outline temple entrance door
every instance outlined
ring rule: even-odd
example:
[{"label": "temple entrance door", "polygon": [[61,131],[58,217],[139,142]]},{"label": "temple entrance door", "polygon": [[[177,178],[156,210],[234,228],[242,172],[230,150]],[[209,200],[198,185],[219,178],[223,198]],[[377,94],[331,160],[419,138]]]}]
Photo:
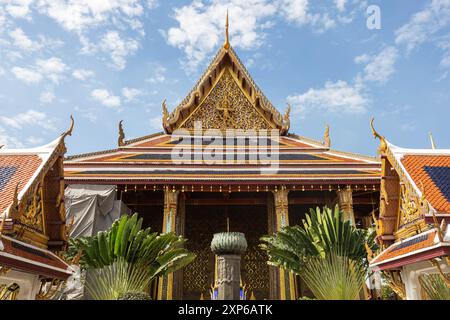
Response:
[{"label": "temple entrance door", "polygon": [[183,299],[198,299],[203,295],[204,299],[210,299],[210,291],[214,281],[214,256],[209,247],[214,233],[227,231],[227,216],[230,222],[230,232],[244,232],[248,243],[248,248],[242,259],[241,275],[242,281],[248,291],[248,300],[252,292],[257,299],[268,299],[270,290],[269,271],[266,254],[258,246],[260,237],[268,232],[268,224],[266,194],[262,192],[253,194],[249,193],[224,194],[218,193],[213,194],[205,193],[190,193],[186,202],[185,225],[185,235],[188,240],[187,248],[197,254],[196,260],[184,269],[183,282]]}]

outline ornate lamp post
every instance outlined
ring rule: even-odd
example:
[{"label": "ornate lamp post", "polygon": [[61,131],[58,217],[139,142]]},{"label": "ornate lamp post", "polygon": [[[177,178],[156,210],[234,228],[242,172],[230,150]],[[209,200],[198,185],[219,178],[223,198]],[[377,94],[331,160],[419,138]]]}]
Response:
[{"label": "ornate lamp post", "polygon": [[218,288],[218,300],[240,300],[240,267],[241,255],[247,248],[247,242],[244,234],[237,232],[223,232],[214,234],[211,244],[211,249],[213,253],[217,255],[217,275],[216,284]]}]

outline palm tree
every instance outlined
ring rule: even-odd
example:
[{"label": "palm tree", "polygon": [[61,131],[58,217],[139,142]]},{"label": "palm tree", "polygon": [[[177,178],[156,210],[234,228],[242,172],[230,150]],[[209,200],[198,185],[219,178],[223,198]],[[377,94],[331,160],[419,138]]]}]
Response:
[{"label": "palm tree", "polygon": [[444,280],[441,275],[437,274],[429,274],[427,275],[423,275],[419,277],[419,281],[426,295],[429,300],[450,300],[450,287]]},{"label": "palm tree", "polygon": [[139,294],[143,292],[143,288],[147,287],[154,278],[166,275],[182,268],[194,260],[196,255],[182,247],[186,241],[183,237],[170,233],[160,234],[156,232],[151,232],[150,228],[142,229],[142,219],[135,214],[130,217],[126,215],[115,221],[109,230],[100,232],[94,236],[71,239],[66,258],[73,260],[79,260],[80,268],[89,270],[86,283],[88,290],[93,292],[92,298],[116,299],[122,294],[135,293]]},{"label": "palm tree", "polygon": [[345,256],[356,261],[363,261],[365,266],[368,264],[365,243],[368,242],[370,247],[375,251],[374,235],[369,235],[366,230],[358,229],[351,225],[349,221],[344,221],[343,216],[337,205],[334,210],[324,207],[322,211],[317,206],[316,210],[310,208],[310,215],[307,214],[301,225],[288,226],[271,236],[265,236],[261,238],[262,242],[261,247],[268,253],[269,259],[269,264],[284,268],[300,275],[305,263],[309,258],[318,256],[324,258],[331,252],[339,252],[340,256]]},{"label": "palm tree", "polygon": [[149,268],[152,274],[159,275],[175,271],[183,267],[192,261],[196,256],[183,247],[186,239],[173,233],[168,233],[160,234],[156,232],[152,233],[150,228],[142,230],[142,220],[136,213],[130,217],[126,215],[115,221],[109,230],[100,232],[96,235],[91,237],[83,237],[71,240],[68,252],[68,258],[74,258],[75,254],[79,256],[79,263],[82,268],[101,268],[112,264],[120,257],[126,261],[133,264],[142,264]]},{"label": "palm tree", "polygon": [[150,300],[150,297],[147,292],[149,285],[153,278],[148,268],[130,263],[121,257],[109,265],[97,269],[93,269],[88,272],[86,278],[86,288],[90,295],[95,300],[117,300],[125,295],[130,296],[143,296]]},{"label": "palm tree", "polygon": [[364,285],[365,274],[363,265],[359,262],[353,260],[334,252],[330,252],[324,257],[315,257],[308,260],[303,268],[302,277],[308,287],[317,299],[322,300],[357,300]]},{"label": "palm tree", "polygon": [[337,205],[334,210],[324,207],[322,211],[318,208],[310,210],[310,214],[303,219],[301,225],[288,226],[271,236],[265,236],[261,238],[262,242],[261,246],[268,254],[269,264],[286,269],[300,276],[306,283],[317,299],[352,299],[357,298],[363,286],[365,274],[368,266],[365,244],[369,242],[369,247],[375,251],[374,236],[366,231],[352,226],[349,221],[345,221]]}]

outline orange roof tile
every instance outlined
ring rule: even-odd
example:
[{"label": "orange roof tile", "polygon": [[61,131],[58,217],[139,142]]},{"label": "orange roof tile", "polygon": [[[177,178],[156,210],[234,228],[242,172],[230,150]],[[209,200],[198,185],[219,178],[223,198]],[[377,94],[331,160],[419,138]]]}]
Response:
[{"label": "orange roof tile", "polygon": [[37,155],[0,155],[0,214],[4,212],[13,201],[14,193],[17,184],[19,184],[18,192],[20,192],[28,182],[39,167],[42,162],[41,158]]},{"label": "orange roof tile", "polygon": [[[450,161],[450,156],[440,155],[405,155],[401,161],[406,170],[417,187],[421,188],[421,184],[423,184],[425,191],[425,196],[428,202],[439,212],[450,213],[450,198],[447,197],[450,190],[448,182],[450,179],[449,175]],[[446,170],[438,177],[432,175],[432,170],[441,170]]]},{"label": "orange roof tile", "polygon": [[434,245],[434,239],[436,235],[436,231],[434,231],[418,236],[414,237],[401,241],[395,243],[381,253],[371,261],[370,265],[378,264],[383,261],[390,260],[395,258],[399,258],[407,254],[410,254],[416,251],[430,247]]}]

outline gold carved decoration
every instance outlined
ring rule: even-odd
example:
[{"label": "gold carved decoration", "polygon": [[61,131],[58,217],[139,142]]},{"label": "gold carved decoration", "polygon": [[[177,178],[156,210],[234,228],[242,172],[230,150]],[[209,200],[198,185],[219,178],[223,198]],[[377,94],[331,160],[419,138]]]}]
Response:
[{"label": "gold carved decoration", "polygon": [[270,129],[270,125],[267,121],[257,110],[242,91],[236,82],[228,69],[225,69],[221,77],[209,94],[182,126],[182,128],[190,129],[194,129],[194,122],[201,121],[202,125],[202,129],[234,129],[251,130]]},{"label": "gold carved decoration", "polygon": [[3,300],[16,300],[17,296],[18,295],[20,290],[20,286],[16,283],[14,283],[8,286],[4,284],[0,285],[0,301]]},{"label": "gold carved decoration", "polygon": [[124,146],[125,144],[125,140],[124,142],[125,136],[122,123],[123,123],[123,120],[120,120],[119,123],[119,131],[118,142],[118,146]]},{"label": "gold carved decoration", "polygon": [[331,147],[330,130],[330,126],[327,124],[325,128],[324,137],[324,145],[329,148]]},{"label": "gold carved decoration", "polygon": [[288,131],[290,127],[290,118],[291,106],[288,102],[288,106],[283,117],[283,130]]},{"label": "gold carved decoration", "polygon": [[40,286],[39,291],[36,296],[36,300],[50,300],[55,297],[56,294],[58,293],[65,283],[65,281],[64,280],[56,279],[52,279],[51,281],[47,281],[47,279],[42,279],[41,282]]},{"label": "gold carved decoration", "polygon": [[36,230],[43,231],[43,217],[42,188],[40,184],[38,184],[35,189],[33,196],[27,198],[26,201],[25,209],[22,215],[20,215],[19,220],[23,224],[31,227]]},{"label": "gold carved decoration", "polygon": [[382,271],[382,272],[386,279],[389,286],[402,300],[406,300],[406,290],[405,285],[403,282],[399,271],[393,271],[389,270],[391,271]]},{"label": "gold carved decoration", "polygon": [[67,150],[65,144],[65,139],[67,136],[71,136],[73,131],[74,125],[74,119],[72,115],[70,115],[70,124],[69,129],[62,133],[61,136],[62,144],[62,148],[61,148],[63,155]]},{"label": "gold carved decoration", "polygon": [[285,186],[281,186],[280,190],[276,190],[273,192],[274,196],[274,204],[277,223],[277,231],[288,225],[289,225],[288,214],[288,194],[289,190],[287,190]]},{"label": "gold carved decoration", "polygon": [[380,141],[379,151],[382,153],[384,153],[385,152],[387,148],[387,144],[385,139],[384,136],[382,136],[375,130],[374,125],[374,117],[372,117],[370,123],[370,124],[374,138],[378,138]]},{"label": "gold carved decoration", "polygon": [[420,200],[418,196],[403,183],[400,183],[400,201],[400,226],[410,223],[420,218],[421,211],[420,208]]},{"label": "gold carved decoration", "polygon": [[162,103],[163,119],[163,125],[164,127],[168,126],[168,120],[170,115],[169,114],[166,103],[166,99],[164,99]]},{"label": "gold carved decoration", "polygon": [[19,207],[18,194],[19,184],[21,183],[17,183],[17,184],[14,191],[13,197],[13,201],[9,209],[9,217],[13,219],[17,219],[19,216]]}]

